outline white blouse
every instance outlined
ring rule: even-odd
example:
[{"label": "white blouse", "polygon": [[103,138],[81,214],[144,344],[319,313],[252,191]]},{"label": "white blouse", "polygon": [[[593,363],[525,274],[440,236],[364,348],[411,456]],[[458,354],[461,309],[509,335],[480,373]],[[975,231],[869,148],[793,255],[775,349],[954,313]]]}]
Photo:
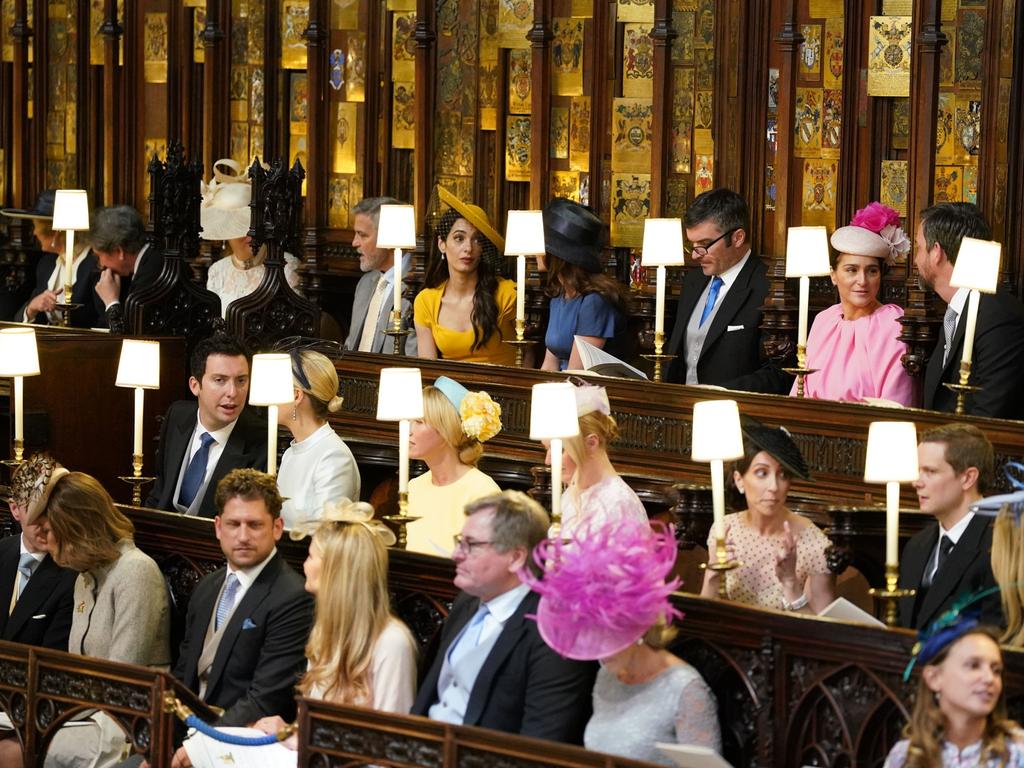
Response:
[{"label": "white blouse", "polygon": [[[262,264],[247,270],[239,269],[233,264],[230,254],[226,254],[209,267],[206,288],[221,297],[222,316],[226,317],[227,309],[233,301],[251,294],[261,284],[266,267]],[[299,290],[300,276],[298,272],[299,260],[293,255],[286,253],[284,270],[287,283],[294,290],[301,295]]]},{"label": "white blouse", "polygon": [[299,522],[320,518],[325,502],[345,498],[359,501],[361,481],[358,467],[351,451],[329,424],[324,424],[314,433],[300,442],[293,441],[282,457],[277,478],[280,494],[286,498],[282,510],[285,528],[292,528]]}]

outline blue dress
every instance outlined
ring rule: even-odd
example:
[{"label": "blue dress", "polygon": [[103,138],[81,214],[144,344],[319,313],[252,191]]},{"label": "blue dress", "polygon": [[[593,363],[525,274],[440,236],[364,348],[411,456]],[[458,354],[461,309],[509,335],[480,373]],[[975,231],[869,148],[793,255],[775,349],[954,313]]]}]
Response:
[{"label": "blue dress", "polygon": [[598,293],[590,293],[567,300],[563,295],[553,298],[550,303],[549,320],[545,338],[545,347],[558,358],[560,371],[567,367],[575,335],[589,336],[611,340],[618,334],[620,323],[619,314],[613,305]]}]

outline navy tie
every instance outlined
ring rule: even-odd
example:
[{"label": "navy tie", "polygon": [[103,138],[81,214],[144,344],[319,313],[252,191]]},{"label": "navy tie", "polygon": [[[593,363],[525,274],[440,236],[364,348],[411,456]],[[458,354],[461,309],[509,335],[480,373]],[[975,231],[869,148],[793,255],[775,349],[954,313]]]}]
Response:
[{"label": "navy tie", "polygon": [[201,445],[192,458],[186,470],[182,479],[178,501],[179,506],[190,508],[203,482],[206,472],[210,447],[215,440],[209,433],[205,432],[200,437]]},{"label": "navy tie", "polygon": [[712,279],[707,300],[700,319],[699,327],[703,326],[708,318],[713,312],[721,286],[723,285],[723,281],[721,277],[716,275]]}]

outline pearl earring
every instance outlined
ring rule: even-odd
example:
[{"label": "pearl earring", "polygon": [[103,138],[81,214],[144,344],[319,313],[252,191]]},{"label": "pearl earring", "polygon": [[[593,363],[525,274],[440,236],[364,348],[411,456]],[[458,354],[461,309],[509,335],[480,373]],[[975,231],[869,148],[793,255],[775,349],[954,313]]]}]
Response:
[{"label": "pearl earring", "polygon": [[292,421],[297,421],[297,406],[293,406],[293,412],[291,417]]}]

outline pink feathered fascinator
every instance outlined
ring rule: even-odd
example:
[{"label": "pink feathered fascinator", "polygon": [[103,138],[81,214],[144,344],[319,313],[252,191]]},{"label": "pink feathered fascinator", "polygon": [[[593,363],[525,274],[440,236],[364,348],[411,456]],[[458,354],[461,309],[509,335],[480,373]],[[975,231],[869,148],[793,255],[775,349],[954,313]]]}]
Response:
[{"label": "pink feathered fascinator", "polygon": [[900,225],[900,217],[896,211],[878,202],[873,202],[856,212],[849,226],[838,228],[831,236],[832,245],[838,252],[884,259],[890,267],[903,261],[910,250],[910,242]]},{"label": "pink feathered fascinator", "polygon": [[536,578],[524,568],[519,577],[541,596],[536,617],[539,631],[547,645],[564,657],[580,660],[605,659],[626,648],[643,636],[648,629],[660,620],[667,623],[683,615],[670,604],[669,596],[681,583],[679,578],[666,582],[675,562],[677,550],[673,528],[659,522],[649,523],[633,520],[589,528],[586,536],[565,541],[557,538],[544,540],[534,549],[533,556],[543,575]]}]

